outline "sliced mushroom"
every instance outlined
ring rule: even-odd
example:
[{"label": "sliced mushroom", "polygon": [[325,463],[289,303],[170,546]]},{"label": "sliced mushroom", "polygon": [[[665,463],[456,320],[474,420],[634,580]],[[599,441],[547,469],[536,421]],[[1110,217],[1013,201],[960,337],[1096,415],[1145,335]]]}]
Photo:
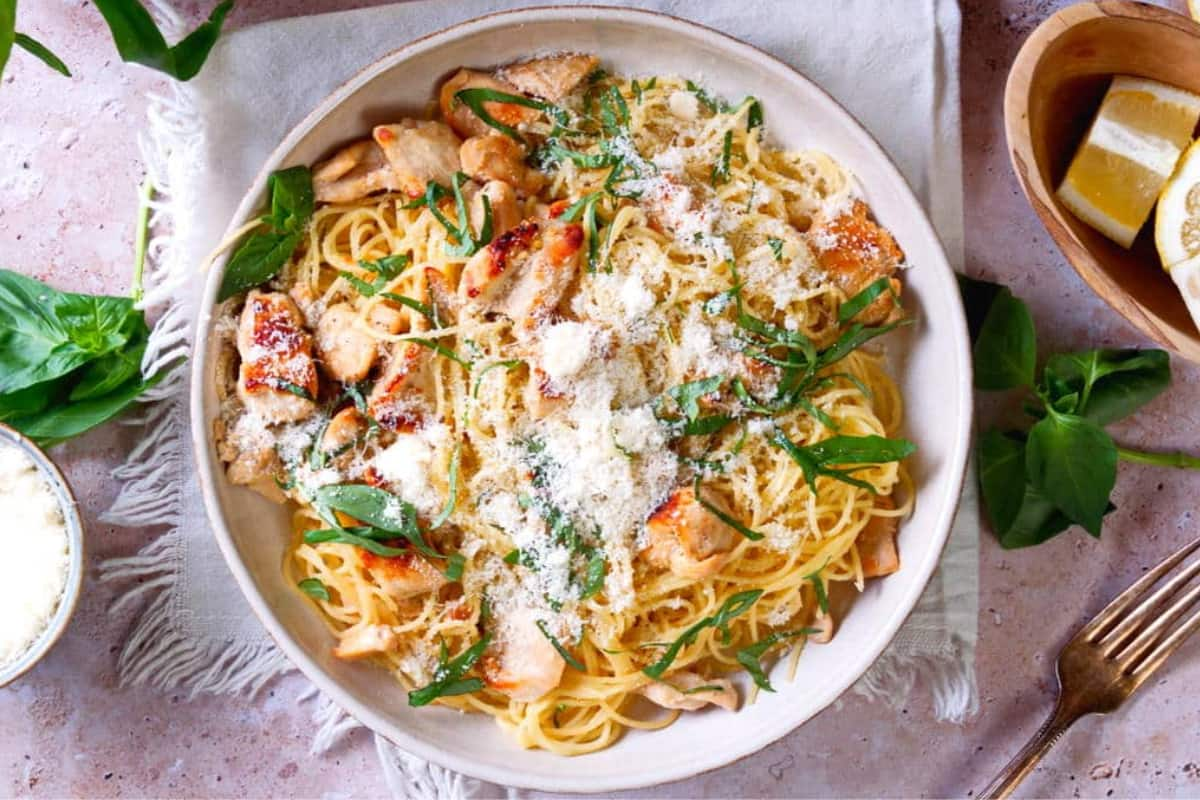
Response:
[{"label": "sliced mushroom", "polygon": [[500,72],[501,76],[522,92],[555,102],[572,93],[598,66],[599,60],[596,56],[588,54],[563,54],[554,56],[532,59],[505,67]]},{"label": "sliced mushroom", "polygon": [[890,233],[870,219],[868,206],[860,200],[855,200],[850,211],[839,213],[834,216],[822,215],[815,220],[807,236],[816,253],[819,265],[848,296],[853,296],[881,277],[889,278],[891,292],[884,292],[855,317],[855,321],[874,325],[898,319],[902,312],[897,301],[903,286],[894,276],[905,256]]},{"label": "sliced mushroom", "polygon": [[326,372],[335,379],[344,383],[355,383],[366,377],[377,360],[379,349],[377,340],[359,325],[357,312],[347,303],[338,303],[328,308],[319,318],[316,333],[317,351]]},{"label": "sliced mushroom", "polygon": [[524,146],[507,136],[495,132],[473,137],[463,142],[459,153],[463,171],[480,182],[503,181],[523,195],[535,195],[544,184],[544,176],[526,164],[526,152]]},{"label": "sliced mushroom", "polygon": [[241,361],[236,393],[245,408],[270,424],[301,421],[313,413],[318,389],[318,379],[313,357],[313,339],[304,328],[300,313],[295,304],[286,294],[250,290],[239,324],[237,345]]},{"label": "sliced mushroom", "polygon": [[[862,566],[864,577],[879,577],[895,573],[901,565],[896,545],[896,537],[898,530],[898,519],[893,516],[873,515],[855,540]],[[890,496],[881,495],[875,498],[875,508],[894,510],[895,504]]]},{"label": "sliced mushroom", "polygon": [[732,683],[726,679],[705,678],[691,671],[680,671],[667,675],[664,681],[651,683],[641,688],[640,693],[652,702],[664,708],[676,710],[695,711],[709,705],[715,705],[730,711],[736,711],[738,706],[738,695]]},{"label": "sliced mushroom", "polygon": [[429,181],[435,181],[444,186],[450,186],[454,174],[460,169],[459,152],[461,142],[452,129],[442,122],[405,119],[399,124],[375,126],[372,135],[389,163],[402,190],[411,196],[419,196],[424,192]]},{"label": "sliced mushroom", "polygon": [[502,638],[492,651],[483,658],[483,669],[487,685],[507,694],[511,699],[520,702],[534,702],[560,684],[566,662],[538,627],[533,611],[525,609],[508,616],[501,627]]},{"label": "sliced mushroom", "polygon": [[359,555],[361,565],[384,592],[398,602],[439,590],[447,582],[442,572],[431,565],[429,561],[418,553],[410,552],[394,557],[383,557],[361,549]]},{"label": "sliced mushroom", "polygon": [[398,638],[391,627],[383,625],[360,625],[346,631],[334,649],[334,656],[346,660],[352,660],[393,651],[398,645]]},{"label": "sliced mushroom", "polygon": [[[698,580],[714,575],[723,567],[736,543],[735,532],[715,515],[699,503],[692,486],[677,488],[669,499],[646,520],[645,527],[650,543],[645,552],[650,563],[668,570],[679,577]],[[732,517],[732,513],[717,496],[705,494],[704,500]]]},{"label": "sliced mushroom", "polygon": [[315,166],[312,175],[315,200],[319,202],[332,203],[346,203],[356,201],[376,192],[397,190],[402,185],[380,147],[373,140],[362,140],[345,147],[328,160]]},{"label": "sliced mushroom", "polygon": [[[489,74],[466,69],[462,69],[443,84],[439,98],[441,111],[448,124],[463,138],[488,134],[493,128],[481,119],[465,104],[456,98],[457,93],[465,89],[476,88],[488,89],[519,96],[519,90],[514,86]],[[538,110],[510,103],[492,101],[484,103],[483,109],[500,123],[513,127],[532,122],[541,115]]]}]

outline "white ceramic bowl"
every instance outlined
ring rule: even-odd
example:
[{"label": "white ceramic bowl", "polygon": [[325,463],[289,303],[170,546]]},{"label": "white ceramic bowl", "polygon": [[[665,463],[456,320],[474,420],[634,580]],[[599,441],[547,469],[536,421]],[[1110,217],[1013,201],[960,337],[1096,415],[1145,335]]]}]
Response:
[{"label": "white ceramic bowl", "polygon": [[[562,791],[614,791],[684,778],[734,761],[779,738],[827,706],[862,675],[890,641],[918,599],[938,561],[951,524],[963,480],[971,422],[970,362],[966,329],[955,280],[932,227],[902,176],[870,135],[824,91],[773,57],[710,29],[663,15],[626,9],[575,7],[521,10],[484,17],[420,39],[379,60],[341,87],[290,133],[266,163],[237,210],[231,230],[259,212],[265,200],[266,177],[273,169],[318,161],[337,146],[366,134],[370,127],[425,108],[439,82],[460,65],[486,66],[508,62],[540,50],[563,49],[598,53],[607,66],[625,74],[703,75],[715,91],[735,99],[751,93],[762,99],[772,138],[789,148],[813,147],[829,152],[858,176],[876,216],[894,233],[914,268],[905,275],[906,305],[920,321],[905,334],[889,336],[895,371],[908,403],[907,435],[921,446],[911,465],[919,491],[914,516],[904,524],[900,536],[901,572],[871,584],[856,602],[831,645],[806,650],[794,682],[776,674],[777,692],[738,712],[686,714],[670,728],[654,733],[631,732],[606,751],[573,758],[520,749],[486,716],[407,707],[405,694],[386,672],[365,664],[340,662],[331,655],[332,639],[315,610],[280,574],[287,540],[287,512],[226,481],[215,454],[210,430],[217,408],[213,385],[215,350],[211,320],[202,319],[193,368],[193,435],[205,501],[222,550],[252,607],[292,662],[349,713],[409,752],[466,774],[506,785]],[[208,276],[203,308],[211,308],[225,263],[219,262]]]},{"label": "white ceramic bowl", "polygon": [[83,577],[84,549],[83,525],[76,500],[64,476],[46,454],[30,440],[9,426],[0,423],[0,445],[12,445],[23,451],[33,462],[50,485],[61,510],[68,536],[68,572],[62,595],[57,608],[45,628],[22,654],[14,660],[0,667],[0,687],[11,683],[35,666],[49,651],[65,631],[74,612],[80,595]]}]

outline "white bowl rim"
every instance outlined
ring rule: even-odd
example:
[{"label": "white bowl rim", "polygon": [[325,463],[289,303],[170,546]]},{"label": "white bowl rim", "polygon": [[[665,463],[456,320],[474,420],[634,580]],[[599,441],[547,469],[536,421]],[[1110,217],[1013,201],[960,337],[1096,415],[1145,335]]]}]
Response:
[{"label": "white bowl rim", "polygon": [[[948,541],[966,472],[973,422],[972,367],[965,314],[956,291],[946,311],[954,317],[956,369],[961,377],[954,400],[960,419],[947,460],[956,490],[954,498],[945,503],[931,534],[937,540],[922,562],[905,566],[910,575],[920,575],[880,627],[873,647],[863,651],[841,680],[824,693],[809,712],[765,732],[762,736],[730,745],[726,756],[700,765],[643,771],[631,779],[618,775],[606,781],[590,777],[584,780],[572,777],[569,770],[553,775],[532,776],[512,768],[496,768],[438,749],[400,729],[346,691],[311,659],[276,618],[238,553],[212,482],[213,458],[204,394],[211,319],[228,252],[211,263],[200,302],[191,367],[190,409],[192,442],[203,500],[220,549],[248,603],[273,640],[300,671],[351,716],[408,753],[466,775],[505,786],[535,790],[577,793],[609,792],[644,788],[693,777],[739,761],[783,737],[832,704],[868,670],[891,642],[925,590]],[[945,272],[953,282],[954,274],[927,213],[891,157],[869,131],[830,94],[792,66],[760,48],[708,26],[662,12],[599,4],[536,6],[494,12],[466,20],[415,39],[375,60],[344,82],[311,111],[287,135],[271,153],[241,201],[226,231],[227,237],[262,204],[268,176],[315,126],[372,78],[406,60],[456,38],[491,29],[534,22],[619,19],[688,33],[716,41],[720,48],[774,68],[781,76],[823,96],[842,123],[862,137],[862,143],[878,157],[880,168],[889,173],[905,202],[914,209],[919,234],[935,244],[934,257],[919,268]]]},{"label": "white bowl rim", "polygon": [[68,536],[68,571],[58,605],[46,626],[19,657],[0,667],[0,687],[13,683],[39,663],[64,634],[77,607],[82,588],[84,568],[84,545],[83,524],[76,499],[68,482],[55,462],[33,441],[10,426],[0,423],[0,443],[15,446],[28,456],[51,486],[59,505]]}]

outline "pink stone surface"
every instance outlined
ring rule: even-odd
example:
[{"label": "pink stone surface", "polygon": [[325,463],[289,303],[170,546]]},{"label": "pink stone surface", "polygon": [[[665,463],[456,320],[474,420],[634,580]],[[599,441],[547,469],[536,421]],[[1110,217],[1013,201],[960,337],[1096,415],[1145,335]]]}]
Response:
[{"label": "pink stone surface", "polygon": [[[80,608],[65,638],[30,675],[0,692],[0,794],[42,797],[77,796],[352,797],[386,795],[370,736],[361,730],[326,757],[310,756],[310,710],[293,702],[301,679],[281,680],[256,698],[197,697],[117,685],[116,654],[140,607],[136,603],[110,614],[115,589],[94,580],[97,561],[132,552],[158,532],[114,529],[96,519],[116,493],[111,473],[135,439],[135,428],[112,426],[58,448],[55,454],[78,492],[87,519],[89,574]],[[737,765],[638,795],[675,796],[966,796],[981,787],[1038,726],[1053,702],[1053,655],[1074,629],[1146,568],[1195,534],[1195,499],[1200,493],[1200,476],[1122,465],[1113,512],[1099,542],[1075,531],[1031,551],[1004,552],[986,533],[982,542],[978,669],[981,715],[962,727],[934,721],[922,692],[901,712],[849,696],[792,735]],[[144,92],[164,87],[157,74],[121,63],[94,7],[79,0],[27,0],[19,6],[18,27],[48,44],[70,64],[76,77],[63,79],[17,50],[0,82],[0,242],[6,266],[79,291],[123,293],[129,280],[137,187],[142,175],[135,138],[143,122]],[[1000,104],[1006,71],[1026,33],[1062,3],[1027,0],[964,0],[962,75],[968,273],[1009,283],[1031,303],[1044,348],[1148,345],[1144,338],[1094,296],[1069,267],[1028,208],[1008,165]],[[1084,720],[1060,743],[1021,791],[1025,796],[1200,796],[1200,645],[1194,641],[1127,707],[1111,717]],[[1114,431],[1119,442],[1137,447],[1200,450],[1200,369],[1176,359],[1171,391]],[[237,27],[272,18],[368,5],[347,0],[244,0],[229,20]],[[193,21],[212,4],[191,0],[176,5]],[[982,407],[983,423],[1005,409]]]}]

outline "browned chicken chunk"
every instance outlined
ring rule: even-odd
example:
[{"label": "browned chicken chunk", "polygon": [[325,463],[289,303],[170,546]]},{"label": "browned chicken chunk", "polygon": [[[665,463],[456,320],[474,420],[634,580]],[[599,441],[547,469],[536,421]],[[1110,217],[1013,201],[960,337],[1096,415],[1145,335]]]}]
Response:
[{"label": "browned chicken chunk", "polygon": [[453,176],[460,168],[459,154],[460,140],[451,128],[442,122],[407,119],[398,124],[375,126],[372,137],[382,150],[395,175],[401,190],[413,197],[419,196],[424,192],[429,181],[435,181],[444,186],[450,186]]},{"label": "browned chicken chunk", "polygon": [[[699,503],[692,486],[678,488],[666,502],[649,517],[645,524],[650,543],[645,552],[650,563],[665,569],[680,577],[697,580],[713,576],[723,567],[736,543],[736,532]],[[706,501],[732,516],[727,507],[716,496],[704,495]]]},{"label": "browned chicken chunk", "polygon": [[588,54],[560,54],[560,55],[538,58],[511,65],[501,70],[500,75],[522,92],[553,102],[557,102],[573,92],[598,66],[599,60],[596,56]]},{"label": "browned chicken chunk", "polygon": [[737,691],[728,679],[705,678],[691,671],[680,671],[666,676],[663,681],[651,683],[641,688],[640,693],[655,704],[667,709],[693,711],[698,710],[708,705],[715,705],[730,711],[736,711],[738,704]]},{"label": "browned chicken chunk", "polygon": [[[864,577],[878,577],[892,574],[900,568],[900,561],[896,545],[896,536],[898,529],[898,519],[893,516],[872,516],[856,540],[856,545],[862,566]],[[875,500],[875,507],[883,509],[891,510],[896,507],[891,497],[878,495]]]},{"label": "browned chicken chunk", "polygon": [[286,294],[252,290],[248,295],[239,324],[237,345],[241,361],[236,393],[246,409],[271,424],[301,421],[313,413],[318,392],[318,380],[313,355],[312,337],[304,328],[300,313],[295,304]]},{"label": "browned chicken chunk", "polygon": [[410,552],[394,557],[383,557],[361,549],[359,553],[360,562],[364,569],[383,591],[397,601],[402,601],[421,595],[436,591],[447,582],[442,572],[433,566],[426,558],[415,552]]},{"label": "browned chicken chunk", "polygon": [[392,651],[397,647],[399,640],[392,628],[385,625],[362,625],[351,629],[342,637],[334,651],[334,655],[340,659],[351,660],[363,658]]},{"label": "browned chicken chunk", "polygon": [[[494,129],[481,119],[466,105],[456,98],[457,92],[471,88],[484,88],[514,95],[521,94],[516,87],[489,74],[466,69],[462,69],[443,84],[439,97],[441,112],[452,129],[463,138],[485,135]],[[542,114],[538,110],[510,103],[492,101],[483,103],[484,110],[501,123],[515,127],[535,121]]]},{"label": "browned chicken chunk", "polygon": [[362,140],[345,147],[328,160],[315,166],[312,173],[315,201],[326,203],[346,203],[356,201],[376,192],[397,190],[402,185],[380,147],[373,140]]},{"label": "browned chicken chunk", "polygon": [[890,233],[870,219],[868,207],[864,202],[856,200],[850,211],[831,218],[819,216],[808,233],[809,241],[813,246],[820,265],[850,298],[881,277],[888,277],[892,292],[885,292],[855,317],[855,321],[870,325],[875,325],[898,319],[902,312],[897,302],[902,288],[900,281],[894,277],[904,258],[904,254]]},{"label": "browned chicken chunk", "polygon": [[344,383],[356,383],[368,375],[378,356],[378,341],[358,323],[358,316],[349,303],[338,303],[325,310],[318,320],[316,334],[316,343],[318,355],[327,374],[333,378]]},{"label": "browned chicken chunk", "polygon": [[394,431],[411,431],[421,423],[426,407],[424,392],[424,367],[427,361],[424,348],[414,343],[401,341],[392,344],[388,363],[382,375],[375,385],[367,401],[370,416],[383,428]]},{"label": "browned chicken chunk", "polygon": [[463,142],[459,154],[464,172],[481,182],[494,181],[504,181],[522,195],[533,195],[545,184],[543,175],[527,165],[525,148],[508,136],[493,132],[485,135],[472,137]]},{"label": "browned chicken chunk", "polygon": [[561,680],[566,663],[538,627],[532,611],[525,610],[510,616],[503,626],[501,639],[483,659],[482,664],[487,686],[507,694],[511,699],[521,702],[535,701],[556,687]]}]

